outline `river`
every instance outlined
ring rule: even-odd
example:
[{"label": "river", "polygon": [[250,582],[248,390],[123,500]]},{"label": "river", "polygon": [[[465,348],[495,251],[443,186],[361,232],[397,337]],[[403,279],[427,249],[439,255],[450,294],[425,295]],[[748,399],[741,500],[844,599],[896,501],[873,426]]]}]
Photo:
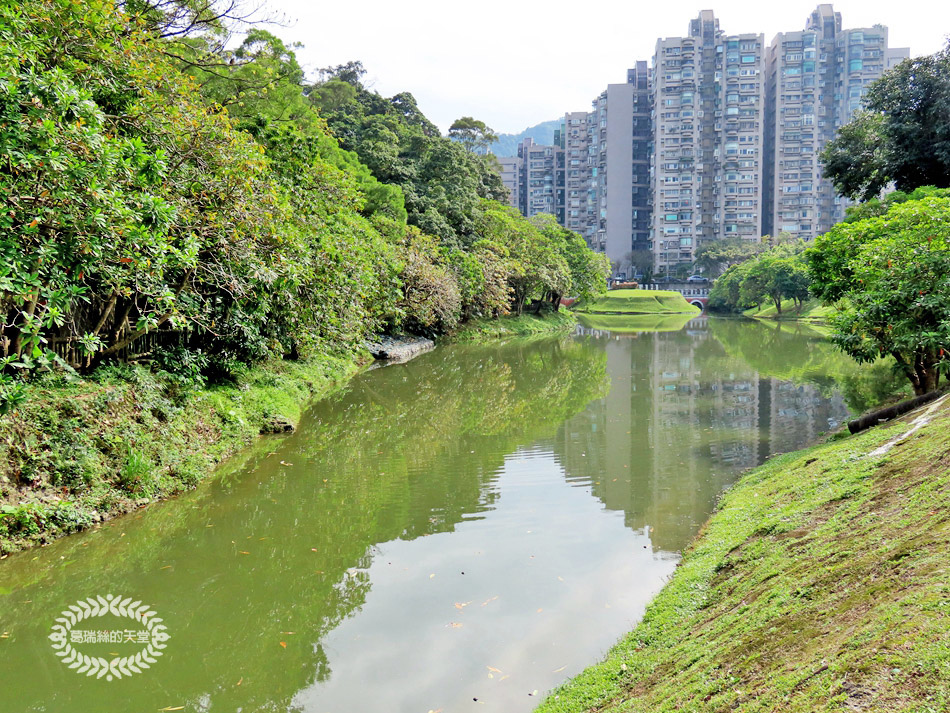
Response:
[{"label": "river", "polygon": [[[717,496],[743,472],[773,454],[806,446],[849,416],[840,386],[855,390],[858,370],[813,334],[793,326],[707,319],[642,322],[614,318],[581,327],[576,335],[475,346],[445,346],[411,361],[362,373],[338,394],[315,405],[294,435],[258,441],[194,492],[0,563],[0,712],[222,711],[385,712],[530,711],[547,691],[596,660],[643,615],[644,608],[674,571],[680,553],[713,510]],[[77,673],[62,663],[49,636],[60,614],[78,600],[109,595],[146,603],[170,636],[149,668],[109,679]],[[66,635],[74,652],[109,661],[143,650],[142,623],[113,613],[78,618]]]}]

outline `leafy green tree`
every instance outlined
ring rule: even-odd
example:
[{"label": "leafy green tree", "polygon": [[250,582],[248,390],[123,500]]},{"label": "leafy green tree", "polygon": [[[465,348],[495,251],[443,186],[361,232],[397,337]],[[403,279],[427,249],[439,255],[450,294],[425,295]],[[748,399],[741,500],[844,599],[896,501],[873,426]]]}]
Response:
[{"label": "leafy green tree", "polygon": [[831,179],[839,193],[857,200],[869,200],[876,196],[892,181],[900,191],[909,192],[920,186],[950,187],[950,44],[943,50],[933,55],[906,60],[871,84],[864,100],[864,111],[858,114],[851,123],[840,129],[835,140],[828,144],[821,156],[825,176]]},{"label": "leafy green tree", "polygon": [[610,262],[604,254],[592,252],[579,234],[561,226],[551,214],[540,214],[532,218],[532,223],[538,228],[554,250],[562,256],[567,264],[569,281],[555,280],[549,284],[547,298],[554,310],[558,311],[562,297],[569,295],[589,299],[606,291],[606,281],[610,273]]},{"label": "leafy green tree", "polygon": [[748,291],[743,295],[742,286],[751,265],[750,261],[731,265],[716,281],[710,291],[708,306],[711,311],[737,312],[756,306],[757,302],[748,302]]},{"label": "leafy green tree", "polygon": [[[505,200],[507,195],[494,158],[469,152],[462,143],[440,135],[437,128],[424,117],[411,94],[401,93],[387,99],[363,87],[356,72],[337,72],[335,67],[325,75],[331,78],[309,89],[309,98],[345,149],[354,151],[380,182],[400,187],[404,195],[409,223],[440,239],[444,244],[467,249],[479,238],[476,227],[482,199]],[[355,94],[349,100],[339,86],[345,78]]]},{"label": "leafy green tree", "polygon": [[810,278],[801,253],[804,247],[803,243],[785,244],[776,245],[731,266],[716,280],[710,293],[709,306],[711,310],[740,311],[757,306],[767,299],[771,300],[780,315],[783,300],[792,299],[799,308],[809,296]]},{"label": "leafy green tree", "polygon": [[472,117],[465,116],[455,120],[449,129],[448,134],[449,138],[460,143],[470,152],[486,153],[488,146],[497,140],[497,134],[481,120],[477,120]]},{"label": "leafy green tree", "polygon": [[837,225],[818,239],[806,253],[813,292],[827,304],[839,304],[839,311],[832,323],[834,344],[860,362],[872,362],[881,357],[891,355],[918,395],[939,387],[940,376],[950,365],[950,197],[931,196],[892,205],[885,215]]},{"label": "leafy green tree", "polygon": [[791,299],[800,307],[809,295],[809,278],[805,264],[799,255],[766,254],[751,261],[740,287],[742,302],[759,304],[764,297],[770,298],[780,316],[782,312],[782,300]]},{"label": "leafy green tree", "polygon": [[737,237],[706,242],[697,249],[695,256],[696,266],[712,278],[718,277],[731,266],[745,261],[767,250],[769,245],[766,241],[756,242]]}]

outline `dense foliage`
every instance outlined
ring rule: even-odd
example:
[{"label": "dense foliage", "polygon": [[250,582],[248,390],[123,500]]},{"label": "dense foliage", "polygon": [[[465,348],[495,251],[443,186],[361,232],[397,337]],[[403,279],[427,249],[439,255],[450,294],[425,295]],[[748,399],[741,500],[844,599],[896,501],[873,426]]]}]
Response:
[{"label": "dense foliage", "polygon": [[950,187],[950,44],[944,50],[933,55],[906,60],[871,84],[864,100],[864,110],[838,132],[836,139],[828,144],[821,156],[825,175],[832,180],[838,192],[853,199],[868,200],[875,197],[892,182],[900,190],[909,192],[921,186]]},{"label": "dense foliage", "polygon": [[505,200],[507,193],[501,181],[494,156],[475,154],[474,150],[488,141],[493,134],[482,122],[465,116],[454,123],[449,137],[444,137],[419,109],[413,96],[406,92],[387,98],[365,88],[360,81],[365,71],[358,61],[323,70],[323,81],[305,90],[344,149],[352,150],[381,182],[400,187],[404,195],[409,224],[438,237],[444,243],[467,248],[480,238],[477,225],[483,209],[482,199]]},{"label": "dense foliage", "polygon": [[712,278],[718,277],[730,267],[745,261],[767,249],[767,244],[745,240],[741,238],[726,238],[721,240],[711,241],[703,244],[697,249],[695,257],[695,266],[697,270]]},{"label": "dense foliage", "polygon": [[810,280],[802,254],[804,244],[800,242],[777,245],[729,267],[715,283],[709,295],[709,309],[716,311],[739,311],[758,306],[766,300],[771,300],[780,316],[783,300],[792,300],[799,308],[808,297]]},{"label": "dense foliage", "polygon": [[0,330],[0,412],[14,406],[24,394],[18,380],[39,369],[91,370],[103,362],[154,359],[171,369],[182,363],[205,378],[221,378],[256,360],[348,348],[373,331],[409,329],[439,334],[466,318],[520,311],[526,300],[600,288],[602,264],[572,235],[546,224],[533,225],[494,202],[505,194],[491,158],[472,153],[460,142],[441,135],[406,93],[387,100],[362,88],[358,63],[335,68],[321,84],[308,86],[292,50],[268,32],[254,28],[236,49],[225,50],[226,22],[212,4],[165,0],[119,4],[106,0],[77,3],[30,0],[18,8],[6,2],[0,8],[0,184],[7,206],[0,219],[0,300],[5,318]]},{"label": "dense foliage", "polygon": [[941,373],[950,367],[950,201],[945,191],[925,191],[918,192],[921,198],[892,203],[883,215],[838,224],[817,239],[806,255],[814,293],[827,303],[839,303],[840,310],[833,319],[833,341],[844,351],[860,362],[872,362],[880,357],[891,355],[918,395],[938,388]]}]

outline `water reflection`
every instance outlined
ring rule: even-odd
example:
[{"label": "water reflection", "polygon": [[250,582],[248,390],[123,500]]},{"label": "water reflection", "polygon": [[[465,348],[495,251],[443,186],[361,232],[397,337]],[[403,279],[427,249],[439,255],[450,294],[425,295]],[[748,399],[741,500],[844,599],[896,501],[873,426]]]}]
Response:
[{"label": "water reflection", "polygon": [[804,447],[848,417],[849,413],[829,374],[844,359],[825,342],[812,336],[773,330],[759,323],[698,317],[676,332],[638,332],[625,326],[613,331],[584,326],[579,332],[605,350],[612,387],[609,394],[566,422],[558,437],[557,451],[570,478],[583,485],[593,478],[593,491],[608,509],[622,511],[630,528],[653,527],[653,546],[670,552],[683,548],[709,514],[717,495],[742,471],[763,462],[767,456]]},{"label": "water reflection", "polygon": [[[363,374],[341,394],[318,405],[293,437],[262,441],[195,493],[0,564],[0,656],[4,711],[240,710],[245,711],[459,710],[476,698],[490,711],[528,711],[537,700],[528,694],[551,687],[591,662],[636,621],[721,491],[738,473],[774,452],[801,446],[848,412],[815,358],[802,378],[756,351],[757,330],[695,319],[678,331],[642,332],[643,324],[591,329],[574,338],[544,339],[499,345],[443,347],[412,362]],[[173,637],[166,654],[152,671],[108,684],[78,676],[57,662],[46,638],[55,615],[78,598],[111,592],[141,597],[163,616]],[[768,342],[762,351],[800,349],[793,334],[788,344]],[[111,645],[90,645],[90,654],[110,656]]]}]

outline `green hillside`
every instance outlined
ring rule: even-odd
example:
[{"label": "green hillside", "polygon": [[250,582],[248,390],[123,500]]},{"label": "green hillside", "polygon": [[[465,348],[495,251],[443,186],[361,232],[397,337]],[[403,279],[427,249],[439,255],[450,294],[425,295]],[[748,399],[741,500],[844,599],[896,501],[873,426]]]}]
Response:
[{"label": "green hillside", "polygon": [[561,124],[561,118],[540,123],[517,134],[498,133],[498,140],[489,146],[492,153],[500,157],[510,157],[517,156],[517,148],[525,138],[531,138],[535,144],[546,145],[552,145],[554,138],[554,134]]},{"label": "green hillside", "polygon": [[620,289],[610,291],[603,295],[591,300],[581,301],[575,309],[581,313],[602,314],[699,314],[701,310],[687,302],[681,294],[674,291],[652,290]]}]

